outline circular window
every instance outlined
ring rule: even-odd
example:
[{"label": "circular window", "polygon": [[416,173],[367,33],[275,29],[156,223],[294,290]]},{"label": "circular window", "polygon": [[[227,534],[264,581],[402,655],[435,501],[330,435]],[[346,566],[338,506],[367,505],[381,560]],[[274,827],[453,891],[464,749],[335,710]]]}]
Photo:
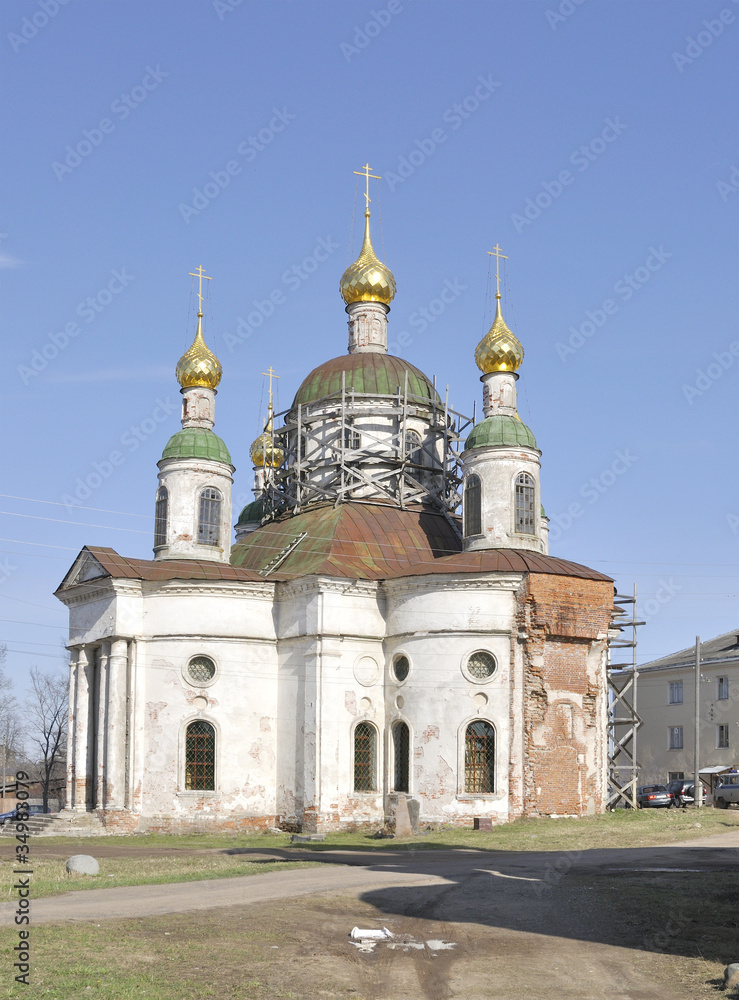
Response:
[{"label": "circular window", "polygon": [[494,656],[488,652],[484,651],[475,651],[469,658],[466,665],[468,673],[474,678],[481,680],[485,680],[491,677],[496,669],[496,662]]},{"label": "circular window", "polygon": [[209,657],[203,656],[197,656],[189,661],[187,668],[187,672],[189,679],[197,683],[209,683],[213,678],[216,671],[215,663]]},{"label": "circular window", "polygon": [[408,676],[410,668],[409,660],[406,656],[402,655],[396,658],[393,662],[393,672],[398,682],[404,682]]}]

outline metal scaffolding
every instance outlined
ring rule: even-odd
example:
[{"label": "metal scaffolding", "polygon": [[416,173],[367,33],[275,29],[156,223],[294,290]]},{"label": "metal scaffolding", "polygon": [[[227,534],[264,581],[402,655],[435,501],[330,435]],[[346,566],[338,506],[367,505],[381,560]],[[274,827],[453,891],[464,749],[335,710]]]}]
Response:
[{"label": "metal scaffolding", "polygon": [[[637,785],[638,781],[637,734],[642,723],[638,713],[637,689],[638,679],[637,656],[637,628],[645,623],[637,619],[637,588],[634,584],[633,596],[616,595],[614,613],[619,620],[613,624],[608,646],[608,664],[607,669],[609,700],[608,735],[608,787],[607,808],[612,809],[621,804],[628,808],[637,808]],[[624,655],[620,650],[631,651],[631,659],[614,663],[614,655],[618,658]]]},{"label": "metal scaffolding", "polygon": [[[348,500],[378,499],[403,507],[426,503],[450,517],[462,504],[460,458],[466,437],[475,420],[455,411],[448,404],[448,389],[443,403],[434,390],[432,398],[417,396],[409,392],[407,372],[404,385],[393,394],[363,393],[347,386],[344,372],[340,391],[275,414],[275,422],[282,417],[283,426],[274,431],[274,445],[284,451],[285,460],[279,469],[266,469],[263,490],[266,520],[287,512],[298,513],[307,505],[319,502],[337,505]],[[417,433],[418,419],[426,427],[424,436]],[[408,424],[410,418],[418,418],[414,426]]]}]

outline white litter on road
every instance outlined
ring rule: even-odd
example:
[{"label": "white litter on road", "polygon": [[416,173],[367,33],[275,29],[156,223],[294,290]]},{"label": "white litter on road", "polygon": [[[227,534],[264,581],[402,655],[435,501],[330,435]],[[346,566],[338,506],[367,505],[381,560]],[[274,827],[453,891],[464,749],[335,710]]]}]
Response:
[{"label": "white litter on road", "polygon": [[375,941],[392,939],[394,935],[387,928],[377,929],[361,929],[355,926],[352,930],[350,936],[352,940],[361,940],[366,941],[375,940]]}]

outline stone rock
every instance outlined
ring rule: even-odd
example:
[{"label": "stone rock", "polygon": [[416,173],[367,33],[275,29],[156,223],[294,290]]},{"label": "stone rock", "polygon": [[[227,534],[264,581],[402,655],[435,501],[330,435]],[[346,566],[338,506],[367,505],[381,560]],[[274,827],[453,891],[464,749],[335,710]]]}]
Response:
[{"label": "stone rock", "polygon": [[413,835],[418,835],[420,831],[420,803],[417,799],[411,798],[407,798],[407,806]]},{"label": "stone rock", "polygon": [[724,972],[725,988],[728,989],[733,989],[739,986],[739,963],[732,963],[726,967]]},{"label": "stone rock", "polygon": [[413,831],[408,806],[408,801],[405,794],[398,794],[395,815],[395,833],[397,837],[407,837],[412,835]]},{"label": "stone rock", "polygon": [[66,869],[68,873],[78,873],[88,875],[97,875],[99,872],[99,865],[95,858],[88,855],[81,854],[75,855],[69,858],[66,863]]}]

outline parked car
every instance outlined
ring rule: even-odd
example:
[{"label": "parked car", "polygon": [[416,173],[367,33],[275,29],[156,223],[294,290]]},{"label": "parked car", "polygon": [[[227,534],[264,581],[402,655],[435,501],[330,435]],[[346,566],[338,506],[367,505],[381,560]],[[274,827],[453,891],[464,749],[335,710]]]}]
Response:
[{"label": "parked car", "polygon": [[663,785],[656,785],[642,786],[637,789],[637,803],[639,808],[650,807],[655,808],[666,807],[668,808],[676,804],[673,794]]},{"label": "parked car", "polygon": [[[675,779],[667,784],[666,788],[673,796],[675,801],[675,805],[685,807],[688,805],[693,805],[695,800],[694,795],[694,782],[686,779]],[[701,790],[702,801],[705,801],[706,794],[705,789],[702,785]]]},{"label": "parked car", "polygon": [[717,807],[722,808],[728,808],[729,804],[734,803],[739,803],[739,774],[735,773],[730,773],[721,776],[719,783],[715,786],[714,793],[714,802]]},{"label": "parked car", "polygon": [[[44,813],[44,808],[40,805],[30,805],[26,806],[17,806],[12,810],[6,813],[0,814],[0,826],[4,825],[6,821],[17,821],[19,811],[25,816],[26,811],[30,817],[31,816]],[[50,814],[51,810],[47,808],[46,812]]]}]

